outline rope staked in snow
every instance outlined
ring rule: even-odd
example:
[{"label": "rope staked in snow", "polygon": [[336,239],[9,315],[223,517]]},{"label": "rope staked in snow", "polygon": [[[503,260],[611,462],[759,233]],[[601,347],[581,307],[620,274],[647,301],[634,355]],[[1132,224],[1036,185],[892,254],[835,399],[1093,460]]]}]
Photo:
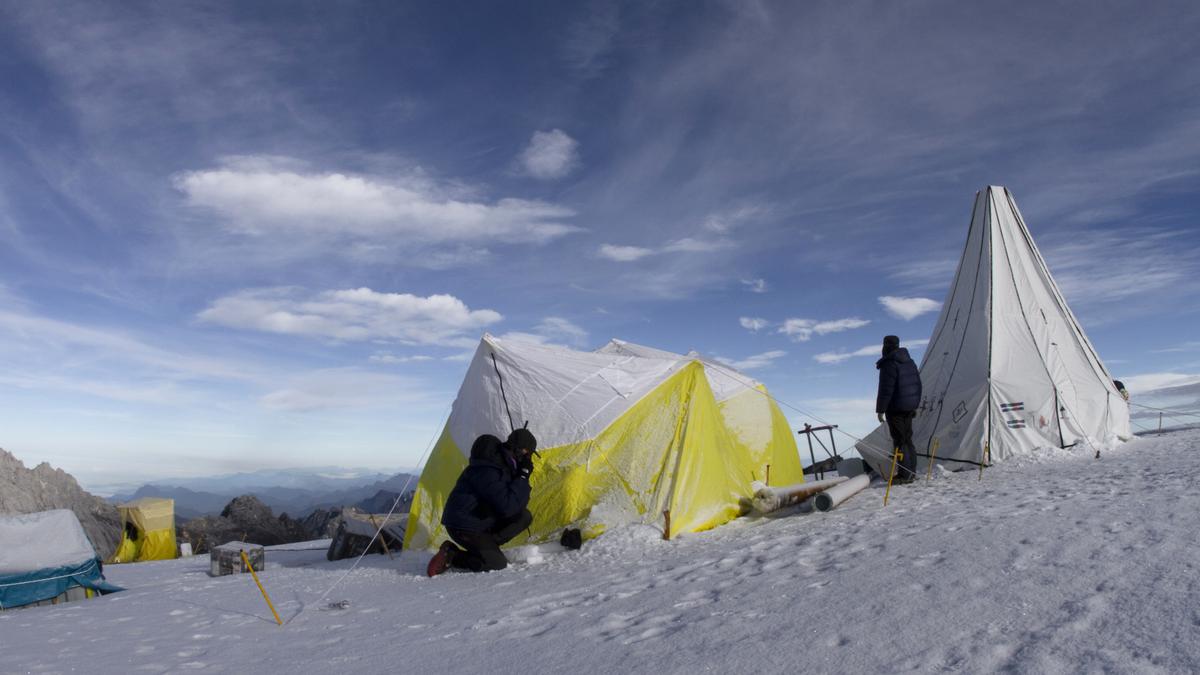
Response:
[{"label": "rope staked in snow", "polygon": [[1164,413],[1171,417],[1173,415],[1200,418],[1200,413],[1178,411],[1148,406],[1132,402],[1128,402],[1129,405],[1135,406],[1146,409]]},{"label": "rope staked in snow", "polygon": [[[349,574],[353,572],[376,540],[403,497],[415,475],[410,474],[388,513],[382,520],[373,537],[349,569],[338,578],[318,599],[317,604],[321,603]],[[418,467],[422,469],[435,442],[449,417],[452,406],[447,409],[446,416],[438,426],[418,461]],[[302,606],[301,613],[305,610]]]}]

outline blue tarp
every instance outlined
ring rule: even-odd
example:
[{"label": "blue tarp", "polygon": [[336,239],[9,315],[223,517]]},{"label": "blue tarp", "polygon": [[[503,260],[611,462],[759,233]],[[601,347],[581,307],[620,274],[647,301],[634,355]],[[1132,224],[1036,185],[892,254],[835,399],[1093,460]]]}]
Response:
[{"label": "blue tarp", "polygon": [[7,609],[54,598],[71,588],[77,586],[91,589],[103,594],[124,590],[106,581],[102,574],[101,561],[98,557],[78,565],[42,569],[30,572],[0,575],[0,607]]}]

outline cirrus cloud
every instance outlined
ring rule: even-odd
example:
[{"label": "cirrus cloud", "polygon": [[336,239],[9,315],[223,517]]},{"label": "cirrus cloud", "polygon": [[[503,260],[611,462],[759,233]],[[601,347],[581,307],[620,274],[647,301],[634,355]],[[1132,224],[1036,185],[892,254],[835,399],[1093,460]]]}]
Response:
[{"label": "cirrus cloud", "polygon": [[798,342],[808,341],[813,334],[822,335],[855,329],[868,325],[870,321],[857,318],[847,318],[828,321],[817,321],[808,319],[790,318],[785,320],[776,332],[787,335],[792,340]]},{"label": "cirrus cloud", "polygon": [[489,325],[499,322],[503,318],[498,312],[488,309],[473,310],[453,295],[437,294],[424,297],[403,293],[385,293],[366,288],[327,291],[307,295],[297,288],[247,289],[221,298],[197,315],[201,321],[240,329],[350,341],[389,340],[405,344],[456,346],[474,345],[474,334]]},{"label": "cirrus cloud", "polygon": [[219,214],[228,230],[251,236],[288,235],[345,238],[355,241],[387,241],[399,237],[423,243],[475,243],[483,241],[543,243],[580,229],[562,222],[574,216],[572,209],[538,200],[503,198],[490,202],[462,195],[460,190],[438,184],[418,174],[392,178],[335,171],[307,170],[301,162],[287,158],[253,156],[229,158],[220,167],[176,174],[172,180],[189,205]]}]

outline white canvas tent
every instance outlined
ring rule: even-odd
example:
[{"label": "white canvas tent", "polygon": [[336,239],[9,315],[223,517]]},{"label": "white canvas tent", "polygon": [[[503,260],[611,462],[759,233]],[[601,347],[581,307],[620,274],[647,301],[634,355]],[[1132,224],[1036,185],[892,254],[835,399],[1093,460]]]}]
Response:
[{"label": "white canvas tent", "polygon": [[443,432],[421,474],[405,534],[405,550],[436,547],[446,534],[439,521],[447,497],[467,461],[474,439],[484,433],[505,437],[510,428],[506,399],[516,427],[526,422],[538,438],[540,455],[531,479],[533,526],[516,543],[556,540],[563,528],[577,527],[589,538],[617,525],[640,524],[664,528],[664,534],[703,530],[719,525],[748,510],[754,481],[763,481],[769,463],[772,484],[790,484],[804,481],[795,442],[786,419],[759,383],[728,368],[702,359],[615,341],[596,353],[484,336],[471,362]]},{"label": "white canvas tent", "polygon": [[[952,469],[968,468],[1049,447],[1068,448],[1130,438],[1129,410],[1102,361],[1072,313],[1031,236],[1010,192],[1005,187],[991,186],[977,193],[966,245],[921,366],[924,399],[914,425],[914,443],[919,457],[924,463],[937,441],[936,461]],[[878,468],[890,467],[891,441],[886,426],[882,426],[857,445],[861,455]]]}]

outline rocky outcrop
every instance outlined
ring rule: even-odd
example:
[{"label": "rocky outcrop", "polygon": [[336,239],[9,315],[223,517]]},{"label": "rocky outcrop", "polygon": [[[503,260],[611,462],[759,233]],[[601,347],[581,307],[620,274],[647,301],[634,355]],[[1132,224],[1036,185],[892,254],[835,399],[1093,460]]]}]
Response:
[{"label": "rocky outcrop", "polygon": [[75,513],[97,552],[105,560],[111,555],[119,542],[121,522],[117,508],[104,500],[85,491],[71,475],[46,463],[42,463],[30,470],[12,454],[0,449],[0,513],[7,514],[30,513],[54,509],[70,509]]},{"label": "rocky outcrop", "polygon": [[219,516],[207,516],[186,521],[179,526],[180,538],[192,543],[194,552],[201,553],[211,548],[232,541],[244,541],[265,546],[269,546],[321,538],[328,535],[314,535],[303,522],[292,519],[285,513],[275,517],[270,508],[253,495],[244,495],[235,498],[224,508]]}]

